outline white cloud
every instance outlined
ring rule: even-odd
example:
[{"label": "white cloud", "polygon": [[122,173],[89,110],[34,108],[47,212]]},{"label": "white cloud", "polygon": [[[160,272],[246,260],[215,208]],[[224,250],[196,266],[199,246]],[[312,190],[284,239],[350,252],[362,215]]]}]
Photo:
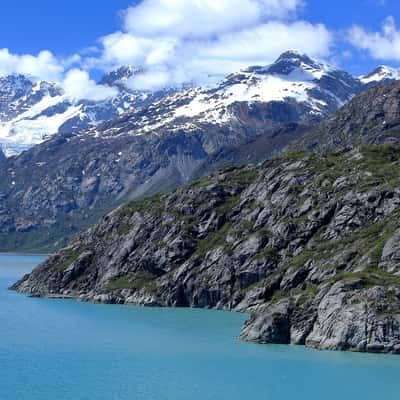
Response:
[{"label": "white cloud", "polygon": [[73,67],[81,62],[81,57],[78,55],[74,55],[65,59],[57,59],[50,51],[42,51],[36,56],[27,54],[23,55],[13,54],[7,49],[0,49],[0,76],[6,76],[12,74],[22,74],[37,79],[60,83],[65,91],[67,96],[74,100],[80,100],[84,99],[91,100],[102,100],[116,95],[117,91],[115,89],[96,84],[96,81],[90,79],[88,72]]},{"label": "white cloud", "polygon": [[324,25],[298,20],[296,13],[305,4],[305,0],[142,0],[139,4],[129,7],[123,14],[123,26],[120,30],[99,39],[100,46],[82,50],[79,55],[73,55],[64,59],[57,59],[50,51],[43,51],[36,56],[11,54],[7,49],[0,50],[0,75],[15,73],[29,74],[41,79],[61,82],[69,96],[75,99],[99,100],[115,95],[115,90],[97,84],[90,78],[90,69],[108,70],[129,64],[143,70],[126,83],[132,88],[153,90],[170,85],[177,85],[191,81],[201,84],[248,66],[258,64],[267,64],[275,60],[285,50],[296,49],[317,57],[329,57],[333,36]]},{"label": "white cloud", "polygon": [[348,36],[349,41],[357,48],[368,51],[371,56],[376,59],[387,60],[400,60],[400,32],[396,26],[395,19],[390,15],[385,21],[382,27],[382,32],[369,32],[357,25],[350,30]]},{"label": "white cloud", "polygon": [[101,58],[92,60],[92,65],[101,66],[107,70],[122,64],[131,64],[141,68],[145,71],[141,76],[137,76],[130,80],[129,84],[138,89],[145,89],[147,83],[149,89],[153,89],[167,80],[169,84],[178,84],[189,81],[204,82],[211,76],[220,76],[253,64],[267,64],[273,61],[280,53],[289,49],[297,49],[314,56],[328,56],[333,39],[331,34],[324,26],[294,19],[296,11],[303,6],[303,0],[144,0],[138,5],[130,7],[124,14],[124,30],[101,38],[103,50]]},{"label": "white cloud", "polygon": [[139,5],[128,8],[125,14],[125,30],[135,35],[155,37],[166,36],[192,37],[196,38],[239,30],[250,27],[257,23],[264,18],[284,18],[297,9],[304,1],[301,0],[184,0],[144,0]]},{"label": "white cloud", "polygon": [[211,41],[204,45],[202,51],[202,55],[209,58],[240,61],[246,64],[253,62],[257,63],[276,58],[282,51],[290,49],[300,49],[306,53],[316,56],[325,56],[328,54],[332,38],[331,35],[323,25],[313,25],[309,23],[301,21],[290,23],[284,23],[277,21],[271,21],[257,26],[251,29],[220,36],[217,41]]},{"label": "white cloud", "polygon": [[36,78],[54,81],[59,80],[63,72],[63,68],[53,54],[49,50],[42,51],[36,56],[27,54],[23,55],[12,54],[7,48],[0,49],[0,77],[14,73],[22,74],[32,76]]},{"label": "white cloud", "polygon": [[127,83],[127,86],[133,89],[138,90],[156,90],[164,87],[171,84],[174,80],[169,71],[167,70],[149,70],[149,71],[138,74],[129,79]]},{"label": "white cloud", "polygon": [[101,85],[96,84],[96,82],[90,78],[89,74],[85,71],[77,69],[71,69],[66,75],[62,82],[62,86],[67,96],[74,100],[79,100],[84,99],[88,100],[97,101],[103,100],[114,96],[117,94],[117,90],[113,88]]}]

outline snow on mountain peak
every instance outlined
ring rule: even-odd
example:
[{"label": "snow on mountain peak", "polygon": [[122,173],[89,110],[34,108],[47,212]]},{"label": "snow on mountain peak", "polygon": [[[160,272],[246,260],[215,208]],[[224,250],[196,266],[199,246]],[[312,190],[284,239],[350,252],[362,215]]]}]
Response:
[{"label": "snow on mountain peak", "polygon": [[222,122],[230,118],[227,109],[232,104],[240,102],[256,102],[263,103],[293,101],[304,104],[309,108],[310,113],[323,116],[336,109],[357,93],[360,85],[359,81],[343,71],[337,70],[326,64],[313,60],[306,55],[295,51],[289,51],[282,54],[273,64],[266,66],[254,66],[244,69],[237,73],[230,75],[212,89],[202,90],[195,96],[190,103],[178,108],[175,112],[175,117],[189,117],[200,116],[202,121]]},{"label": "snow on mountain peak", "polygon": [[205,87],[169,88],[155,92],[131,90],[126,86],[126,81],[142,71],[131,66],[123,66],[106,74],[99,83],[118,89],[116,97],[101,101],[84,101],[74,102],[67,98],[62,89],[56,84],[43,81],[36,81],[22,75],[14,75],[0,79],[0,146],[8,156],[19,153],[57,133],[85,131],[89,128],[94,128],[89,132],[97,132],[94,126],[140,107],[147,107],[133,114],[132,118],[136,118],[132,134],[145,134],[149,132],[157,132],[162,126],[176,126],[189,131],[199,123],[228,124],[238,116],[232,111],[236,104],[245,103],[249,107],[275,103],[280,107],[284,104],[291,106],[291,112],[307,115],[308,120],[318,120],[330,114],[359,92],[367,85],[386,80],[400,79],[400,69],[382,66],[364,77],[356,78],[347,73],[297,51],[291,50],[280,55],[274,63],[264,66],[252,66],[230,75],[215,85]]},{"label": "snow on mountain peak", "polygon": [[139,69],[137,69],[130,65],[125,65],[127,66],[122,66],[117,69],[110,72],[104,75],[105,76],[101,79],[100,84],[103,85],[112,86],[118,83],[124,82],[126,81],[139,71]]},{"label": "snow on mountain peak", "polygon": [[374,70],[370,73],[366,75],[360,77],[361,82],[365,84],[375,83],[380,82],[394,80],[400,80],[400,68],[395,68],[383,65],[381,65]]},{"label": "snow on mountain peak", "polygon": [[102,83],[116,88],[118,93],[115,97],[100,101],[90,101],[82,100],[77,102],[67,97],[61,87],[54,83],[42,81],[36,81],[23,75],[11,75],[0,79],[0,146],[7,156],[15,155],[28,148],[45,140],[58,132],[76,132],[93,126],[122,114],[134,108],[148,104],[155,99],[166,94],[162,91],[155,93],[132,91],[125,87],[124,81],[128,79],[136,72],[132,66],[125,66],[109,73],[103,78]]}]

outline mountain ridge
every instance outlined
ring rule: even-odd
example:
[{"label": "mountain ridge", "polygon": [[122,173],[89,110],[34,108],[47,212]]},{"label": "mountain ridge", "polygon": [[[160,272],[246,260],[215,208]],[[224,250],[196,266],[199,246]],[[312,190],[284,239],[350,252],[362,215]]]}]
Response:
[{"label": "mountain ridge", "polygon": [[293,148],[298,145],[319,151],[328,149],[333,150],[357,144],[376,144],[389,143],[396,144],[400,143],[400,108],[398,102],[400,95],[400,82],[397,81],[370,88],[353,99],[342,109],[330,116],[317,127],[308,133],[298,142],[293,145]]},{"label": "mountain ridge", "polygon": [[[87,228],[101,216],[126,201],[173,189],[220,167],[243,163],[258,163],[276,154],[291,142],[304,134],[310,125],[316,124],[361,90],[360,82],[347,74],[314,61],[299,53],[287,52],[278,59],[276,64],[266,67],[254,67],[229,76],[218,85],[206,89],[192,88],[171,94],[84,131],[60,133],[16,157],[8,158],[0,172],[0,250],[51,251],[64,245],[81,230]],[[267,87],[276,88],[268,92]]]},{"label": "mountain ridge", "polygon": [[100,84],[116,90],[117,94],[106,99],[97,101],[89,100],[75,100],[67,96],[59,84],[38,80],[21,75],[11,75],[0,79],[0,145],[7,156],[17,155],[35,145],[41,143],[58,133],[70,133],[77,132],[111,119],[131,109],[145,105],[160,97],[172,92],[172,88],[158,91],[137,91],[128,89],[123,82],[133,76],[135,70],[129,67],[122,67],[105,75]]},{"label": "mountain ridge", "polygon": [[[345,72],[312,59],[306,55],[292,50],[284,53],[272,64],[265,66],[252,66],[230,75],[213,89],[197,88],[197,93],[185,93],[184,88],[170,87],[154,91],[141,91],[129,89],[126,84],[135,74],[140,74],[142,69],[129,66],[123,66],[104,75],[98,84],[116,89],[117,95],[101,101],[90,101],[86,100],[74,101],[65,96],[63,90],[58,84],[37,80],[21,75],[16,75],[0,78],[0,144],[7,156],[16,155],[58,133],[68,133],[81,131],[139,107],[145,106],[176,92],[182,92],[182,98],[191,96],[198,102],[180,110],[182,116],[193,117],[196,113],[196,106],[203,112],[209,111],[214,107],[224,107],[235,100],[244,101],[252,101],[252,92],[259,100],[270,101],[283,101],[288,97],[305,102],[309,102],[309,111],[325,116],[346,102],[365,87],[369,87],[383,81],[388,81],[399,78],[395,69],[383,66],[363,77],[353,77]],[[243,88],[236,87],[236,93],[229,92],[223,100],[225,104],[213,104],[213,93],[224,89],[224,85],[231,85],[236,78]],[[218,121],[218,111],[213,111],[208,117]],[[319,80],[318,85],[311,84],[313,80]],[[256,87],[257,80],[262,87]],[[347,85],[350,90],[342,85]]]}]

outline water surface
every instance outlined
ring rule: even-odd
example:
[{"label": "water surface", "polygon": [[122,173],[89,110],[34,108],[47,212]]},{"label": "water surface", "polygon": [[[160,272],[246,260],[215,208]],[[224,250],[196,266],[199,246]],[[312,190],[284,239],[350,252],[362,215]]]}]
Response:
[{"label": "water surface", "polygon": [[0,255],[0,400],[206,400],[248,400],[252,399],[275,400],[295,400],[400,399],[400,357],[332,352],[319,352],[291,346],[262,346],[245,343],[235,340],[245,316],[232,313],[197,310],[167,309],[144,309],[120,306],[96,305],[64,300],[31,299],[6,290],[8,286],[39,263],[44,257]]}]

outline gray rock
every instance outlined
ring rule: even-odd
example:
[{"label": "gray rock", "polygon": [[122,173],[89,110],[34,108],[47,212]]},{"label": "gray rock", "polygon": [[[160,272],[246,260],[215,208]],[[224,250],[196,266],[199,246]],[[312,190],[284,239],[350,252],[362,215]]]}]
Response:
[{"label": "gray rock", "polygon": [[[87,301],[147,306],[197,307],[238,311],[251,314],[240,335],[241,339],[262,343],[292,343],[316,348],[370,352],[398,353],[400,348],[400,286],[398,251],[400,187],[395,186],[389,191],[382,171],[389,171],[385,162],[377,163],[368,175],[358,173],[363,165],[387,158],[392,174],[392,182],[400,182],[400,150],[380,145],[372,149],[363,147],[358,150],[362,157],[355,157],[352,150],[324,157],[290,154],[267,162],[257,167],[230,168],[206,179],[168,194],[130,203],[105,216],[97,225],[81,235],[68,247],[59,252],[13,286],[14,290],[34,296],[69,297]],[[336,176],[335,181],[352,182],[336,191],[323,186],[323,174]],[[338,158],[336,164],[325,160]]]}]

